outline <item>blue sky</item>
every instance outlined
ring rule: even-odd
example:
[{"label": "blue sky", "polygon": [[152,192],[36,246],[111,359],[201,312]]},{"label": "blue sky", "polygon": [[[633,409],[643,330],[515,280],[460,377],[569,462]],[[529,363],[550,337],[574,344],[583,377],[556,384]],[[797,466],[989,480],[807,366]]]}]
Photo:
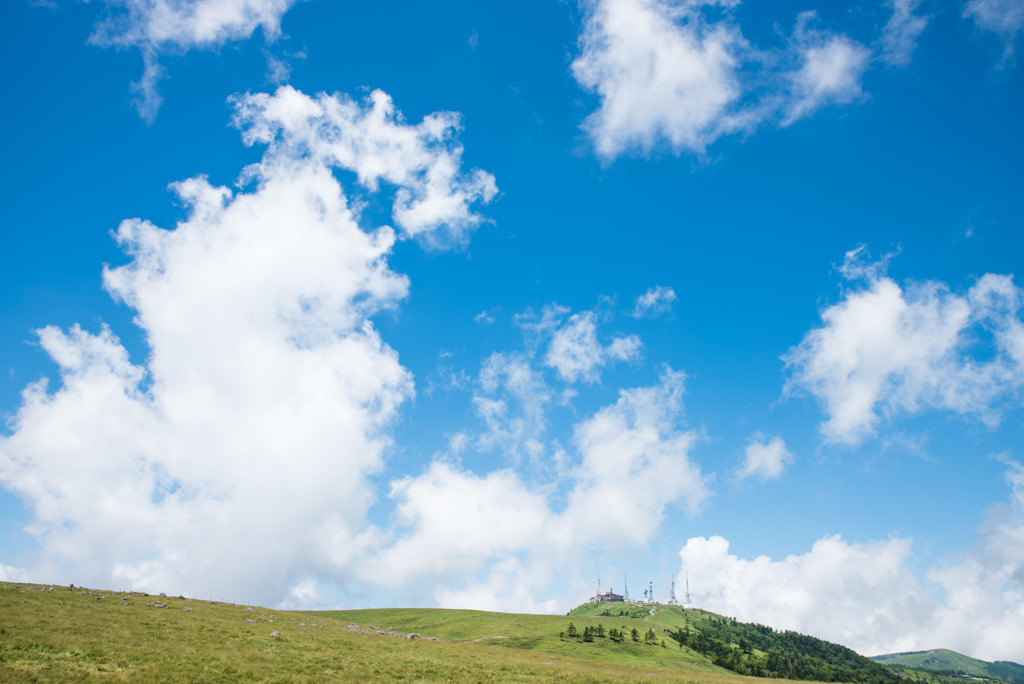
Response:
[{"label": "blue sky", "polygon": [[0,465],[0,577],[138,589],[292,607],[430,605],[561,613],[628,574],[635,595],[651,580],[660,599],[686,577],[699,606],[839,641],[867,654],[947,646],[985,659],[1024,659],[1024,469],[1024,329],[1020,273],[1024,216],[1020,0],[753,4],[625,0],[499,3],[236,0],[54,2],[15,0],[0,8],[7,85],[4,242]]}]

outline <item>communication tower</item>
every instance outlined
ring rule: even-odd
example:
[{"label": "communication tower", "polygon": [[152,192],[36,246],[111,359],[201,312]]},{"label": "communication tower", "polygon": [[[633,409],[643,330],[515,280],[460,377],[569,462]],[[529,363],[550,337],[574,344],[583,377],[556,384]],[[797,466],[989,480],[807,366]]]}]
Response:
[{"label": "communication tower", "polygon": [[673,577],[671,584],[670,596],[670,600],[668,601],[668,605],[678,605],[678,601],[677,601],[674,589],[674,579]]},{"label": "communication tower", "polygon": [[686,586],[685,584],[684,602],[683,605],[684,609],[691,609],[695,608],[690,595],[688,583],[688,573],[685,577]]}]

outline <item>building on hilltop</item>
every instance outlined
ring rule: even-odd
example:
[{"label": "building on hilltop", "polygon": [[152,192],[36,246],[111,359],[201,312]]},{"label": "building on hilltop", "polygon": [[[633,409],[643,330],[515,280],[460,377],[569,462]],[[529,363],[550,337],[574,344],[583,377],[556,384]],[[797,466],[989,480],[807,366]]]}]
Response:
[{"label": "building on hilltop", "polygon": [[605,593],[601,592],[599,576],[598,579],[596,595],[590,598],[589,602],[593,603],[616,602],[622,602],[625,600],[623,596],[614,593],[613,589],[609,589],[609,591]]},{"label": "building on hilltop", "polygon": [[619,602],[624,602],[624,596],[614,593],[612,589],[607,592],[605,593],[599,593],[590,599],[590,603]]}]

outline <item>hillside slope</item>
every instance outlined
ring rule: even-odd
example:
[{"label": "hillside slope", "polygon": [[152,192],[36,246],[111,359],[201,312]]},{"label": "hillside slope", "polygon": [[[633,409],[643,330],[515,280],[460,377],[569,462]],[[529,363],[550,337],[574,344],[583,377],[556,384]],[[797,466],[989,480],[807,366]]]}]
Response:
[{"label": "hillside slope", "polygon": [[899,679],[893,672],[843,646],[790,631],[778,632],[767,626],[744,623],[703,610],[685,610],[679,606],[659,605],[654,607],[634,604],[607,603],[603,604],[583,604],[570,612],[570,616],[628,616],[632,619],[640,618],[646,627],[668,635],[679,648],[686,648],[708,659],[711,663],[743,675],[809,680],[884,683],[894,683]]},{"label": "hillside slope", "polygon": [[[578,656],[529,649],[525,640],[517,648],[493,648],[506,640],[467,638],[471,635],[503,636],[517,629],[527,641],[534,629],[547,633],[564,629],[566,617],[481,614],[470,611],[389,611],[395,622],[387,624],[388,611],[360,611],[364,617],[342,619],[175,597],[18,583],[0,583],[0,682],[199,682],[271,681],[276,682],[570,682],[685,682],[693,684],[743,684],[744,680],[692,655],[653,645],[631,649],[632,659],[598,658],[580,644],[564,642],[566,646],[579,647]],[[418,630],[397,628],[402,617],[423,627]]]},{"label": "hillside slope", "polygon": [[996,679],[1012,684],[1024,684],[1024,666],[1010,661],[989,662],[977,659],[946,649],[934,649],[934,650],[881,655],[872,657],[871,660],[886,665],[898,665],[909,668],[945,674],[962,674],[989,679]]}]

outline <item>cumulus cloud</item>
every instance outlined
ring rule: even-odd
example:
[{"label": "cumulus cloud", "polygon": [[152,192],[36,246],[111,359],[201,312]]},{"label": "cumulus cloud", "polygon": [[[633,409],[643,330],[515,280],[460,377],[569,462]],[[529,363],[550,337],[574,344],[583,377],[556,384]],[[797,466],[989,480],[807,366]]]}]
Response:
[{"label": "cumulus cloud", "polygon": [[933,594],[909,571],[913,560],[911,540],[898,538],[854,544],[832,535],[817,541],[808,552],[776,560],[763,555],[749,561],[730,552],[730,543],[722,537],[690,538],[679,553],[697,606],[780,629],[791,629],[841,643],[867,655],[927,649],[942,646],[988,660],[1023,660],[1024,648],[1017,637],[1024,629],[1024,581],[1019,568],[1024,567],[1024,468],[1007,458],[1012,494],[1008,503],[992,508],[971,549],[934,565],[927,574],[943,591]]},{"label": "cumulus cloud", "polygon": [[396,188],[393,212],[394,221],[406,236],[422,238],[428,245],[437,246],[463,242],[482,219],[469,208],[477,201],[490,202],[498,191],[493,175],[478,169],[463,174],[461,158],[463,149],[455,137],[460,128],[460,116],[451,112],[430,114],[417,125],[407,125],[387,94],[379,90],[373,91],[365,103],[344,96],[324,94],[311,98],[288,86],[282,86],[274,94],[258,93],[235,98],[236,110],[234,122],[242,130],[245,143],[275,143],[268,153],[286,161],[311,155],[324,165],[345,168],[355,172],[361,185],[376,192],[382,182]]},{"label": "cumulus cloud", "polygon": [[579,40],[580,54],[571,67],[578,83],[599,96],[601,104],[583,123],[599,156],[608,161],[630,150],[648,154],[664,146],[676,155],[685,152],[703,154],[708,146],[724,135],[751,131],[764,122],[778,119],[786,126],[828,104],[847,104],[861,96],[861,77],[868,63],[869,50],[845,36],[808,28],[814,13],[803,13],[787,46],[779,51],[760,51],[746,41],[730,10],[739,3],[727,0],[699,2],[684,0],[580,0],[586,16]]},{"label": "cumulus cloud", "polygon": [[599,540],[604,534],[610,539],[626,540],[635,545],[645,544],[654,533],[668,504],[679,504],[692,514],[699,511],[708,497],[707,481],[687,456],[698,438],[696,432],[679,430],[683,408],[684,374],[665,368],[657,386],[620,391],[618,402],[601,410],[575,427],[574,442],[582,457],[578,470],[577,483],[569,495],[566,516],[571,521],[575,537]]},{"label": "cumulus cloud", "polygon": [[401,405],[413,395],[412,378],[369,319],[375,313],[399,304],[409,284],[386,263],[397,235],[387,226],[364,230],[333,170],[351,169],[366,188],[377,190],[382,179],[394,190],[396,222],[407,235],[462,234],[473,220],[449,114],[434,115],[415,125],[405,123],[381,92],[361,104],[342,96],[309,97],[285,86],[272,95],[248,95],[236,99],[236,122],[247,142],[267,145],[262,160],[245,170],[238,192],[198,176],[172,186],[189,211],[172,231],[139,219],[124,220],[115,235],[131,261],[104,271],[104,288],[133,309],[150,349],[145,363],[136,364],[111,330],[40,329],[39,344],[59,367],[60,385],[51,388],[45,379],[28,386],[6,437],[0,438],[0,481],[33,511],[30,529],[41,547],[29,570],[35,576],[85,583],[273,602],[311,596],[309,580],[337,578],[375,539],[364,517],[374,498],[366,477],[381,471],[390,441],[387,430]]},{"label": "cumulus cloud", "polygon": [[918,38],[927,25],[929,18],[915,13],[920,4],[920,0],[890,0],[889,5],[892,9],[892,13],[884,28],[879,40],[881,48],[882,59],[891,65],[901,67],[909,64],[916,46]]},{"label": "cumulus cloud", "polygon": [[1017,36],[1024,27],[1024,0],[971,0],[964,6],[964,17],[971,19],[979,29],[994,33],[1004,40],[1005,46],[1003,58],[1005,62],[1013,59],[1014,53],[1014,44]]},{"label": "cumulus cloud", "polygon": [[919,621],[926,620],[934,611],[927,595],[906,567],[911,547],[910,541],[898,539],[863,544],[849,543],[837,536],[826,537],[816,542],[808,553],[775,561],[764,555],[749,561],[730,553],[728,540],[718,536],[707,539],[702,537],[689,539],[680,553],[695,603],[702,608],[781,629],[791,629],[843,644],[867,654],[910,650],[916,642],[912,636]]},{"label": "cumulus cloud", "polygon": [[573,64],[573,72],[580,85],[597,92],[602,101],[599,109],[588,118],[585,127],[593,138],[598,154],[608,159],[631,147],[650,152],[658,142],[665,140],[673,151],[690,150],[701,152],[715,139],[742,126],[742,120],[729,109],[742,93],[736,72],[739,61],[736,53],[743,45],[737,28],[727,23],[705,22],[698,4],[651,0],[599,0],[584,4],[588,16],[580,39],[581,55]]},{"label": "cumulus cloud", "polygon": [[423,474],[394,481],[390,496],[396,503],[397,523],[390,546],[361,565],[368,581],[387,581],[398,589],[422,577],[444,578],[436,587],[434,598],[443,606],[552,610],[558,603],[556,598],[542,598],[560,576],[592,547],[638,548],[650,543],[669,508],[677,506],[691,514],[700,510],[708,496],[707,478],[689,457],[698,435],[682,428],[684,374],[664,368],[657,385],[622,390],[616,402],[579,421],[574,427],[572,463],[561,489],[532,485],[508,468],[481,475],[447,460],[435,460]]},{"label": "cumulus cloud", "polygon": [[641,348],[641,342],[637,336],[615,337],[606,345],[602,345],[597,337],[597,314],[590,311],[573,314],[565,324],[555,330],[545,358],[545,363],[556,370],[563,380],[574,382],[581,380],[594,383],[598,378],[600,368],[614,361],[623,361],[636,358]]},{"label": "cumulus cloud", "polygon": [[649,289],[636,299],[633,315],[635,318],[652,317],[668,313],[677,299],[675,291],[671,288],[663,286],[656,286]]},{"label": "cumulus cloud", "polygon": [[135,48],[141,52],[144,60],[144,74],[133,86],[139,97],[137,104],[141,116],[148,120],[154,119],[162,101],[156,86],[165,73],[159,63],[159,55],[167,53],[180,53],[194,48],[209,49],[231,41],[246,39],[260,27],[268,42],[279,37],[281,18],[297,0],[103,0],[107,10],[107,17],[97,24],[90,40],[94,44],[118,49]]},{"label": "cumulus cloud", "polygon": [[821,314],[823,325],[807,333],[799,345],[790,349],[784,359],[792,372],[786,391],[806,391],[822,402],[829,419],[820,427],[827,441],[855,445],[874,433],[881,419],[936,408],[973,416],[992,426],[999,422],[1004,403],[1018,399],[1024,384],[1024,324],[1020,318],[1024,294],[1013,282],[1012,276],[988,274],[979,279],[966,293],[958,294],[942,283],[929,281],[900,286],[880,269],[854,265],[860,250],[849,253],[844,274],[860,282],[838,303],[828,307]]},{"label": "cumulus cloud", "polygon": [[542,534],[550,516],[545,499],[529,491],[516,474],[509,470],[499,470],[481,477],[444,462],[435,462],[419,477],[407,477],[392,483],[390,496],[397,501],[396,514],[400,530],[408,530],[396,542],[369,563],[367,577],[375,582],[402,586],[413,579],[432,578],[450,581],[473,574],[485,560],[529,548]]},{"label": "cumulus cloud", "polygon": [[760,433],[756,433],[751,438],[745,450],[744,461],[736,475],[741,479],[756,477],[762,481],[779,478],[784,470],[793,459],[793,455],[787,448],[782,438],[777,436],[769,437]]}]

